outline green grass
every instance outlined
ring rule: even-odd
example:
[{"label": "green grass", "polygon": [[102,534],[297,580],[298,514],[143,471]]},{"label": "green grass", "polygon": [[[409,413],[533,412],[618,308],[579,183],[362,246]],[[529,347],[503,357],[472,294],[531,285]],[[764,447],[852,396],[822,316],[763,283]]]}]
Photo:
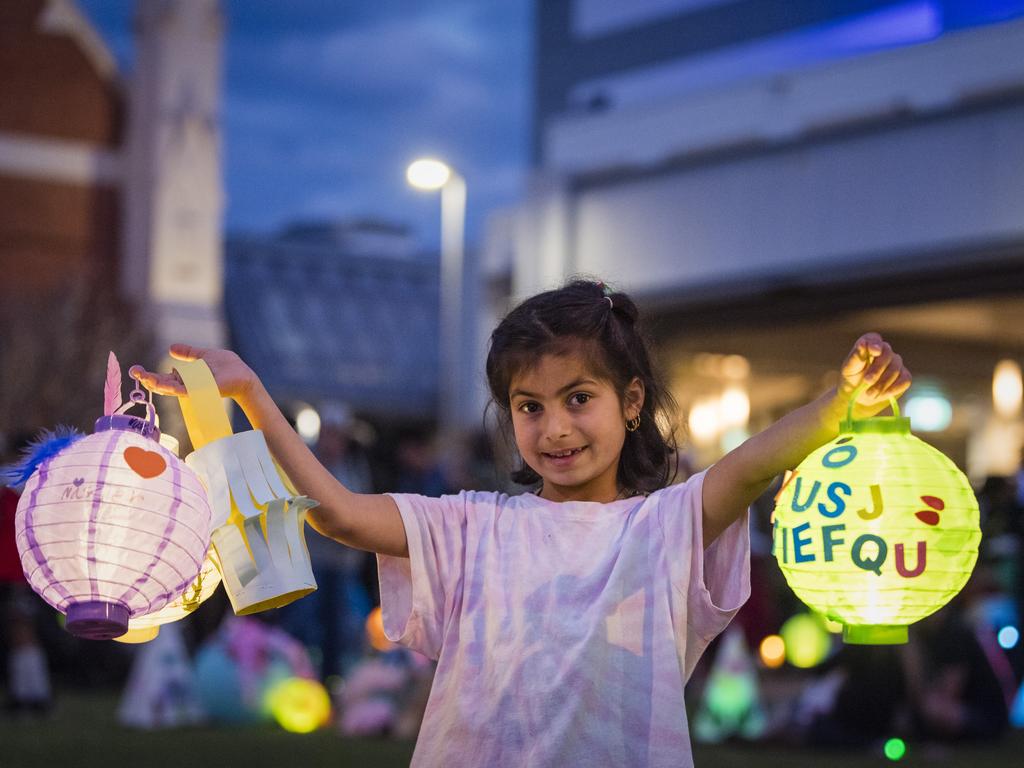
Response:
[{"label": "green grass", "polygon": [[87,695],[67,693],[60,695],[55,710],[44,719],[0,718],[0,768],[250,768],[304,768],[308,766],[326,766],[330,768],[407,766],[413,751],[413,743],[343,738],[328,730],[306,735],[290,734],[273,725],[245,727],[194,727],[163,731],[146,732],[121,727],[116,720],[117,699],[111,695]]},{"label": "green grass", "polygon": [[999,743],[979,746],[923,744],[908,741],[906,755],[898,761],[890,761],[883,754],[882,745],[859,753],[847,751],[815,751],[799,748],[786,748],[761,745],[713,747],[694,745],[694,763],[699,768],[882,768],[886,766],[905,768],[1007,768],[1024,765],[1024,731],[1012,731]]},{"label": "green grass", "polygon": [[[412,743],[344,738],[329,730],[307,735],[287,734],[275,726],[190,728],[145,733],[120,727],[116,720],[117,699],[112,695],[65,693],[60,696],[56,710],[43,720],[0,718],[0,768],[300,768],[324,766],[331,768],[365,767],[388,768],[408,765],[413,749]],[[693,753],[698,768],[790,768],[794,766],[826,766],[830,768],[864,768],[893,765],[992,768],[1024,764],[1024,731],[1013,731],[999,744],[973,747],[940,747],[909,742],[907,755],[895,765],[883,757],[880,746],[871,753],[821,752],[771,746],[696,746]]]}]

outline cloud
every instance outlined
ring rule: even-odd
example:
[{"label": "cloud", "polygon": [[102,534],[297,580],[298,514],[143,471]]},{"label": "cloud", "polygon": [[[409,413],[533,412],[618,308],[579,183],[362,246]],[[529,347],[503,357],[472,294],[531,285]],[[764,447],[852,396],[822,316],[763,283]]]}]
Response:
[{"label": "cloud", "polygon": [[456,8],[436,16],[390,17],[373,21],[361,26],[315,35],[290,35],[260,52],[282,72],[297,80],[307,79],[307,86],[314,82],[338,99],[351,99],[365,108],[367,100],[379,104],[386,98],[396,99],[392,105],[401,108],[401,103],[428,107],[431,114],[455,116],[492,107],[490,91],[482,78],[489,68],[487,59],[492,55],[481,29],[471,14]]},{"label": "cloud", "polygon": [[[468,235],[473,238],[490,206],[507,204],[520,192],[527,162],[529,99],[528,49],[530,0],[350,0],[328,3],[318,0],[291,0],[286,4],[222,0],[226,11],[222,127],[228,228],[232,230],[269,231],[296,217],[374,215],[412,223],[427,244],[437,245],[437,196],[416,195],[405,187],[404,164],[421,153],[441,155],[457,166],[469,183]],[[104,35],[126,49],[125,36],[130,30],[130,4],[125,0],[82,0]]]}]

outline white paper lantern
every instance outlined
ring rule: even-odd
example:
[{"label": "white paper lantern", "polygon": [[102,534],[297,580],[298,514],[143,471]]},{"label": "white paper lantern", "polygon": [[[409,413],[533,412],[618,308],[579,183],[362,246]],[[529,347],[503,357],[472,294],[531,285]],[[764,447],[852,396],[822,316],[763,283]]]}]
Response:
[{"label": "white paper lantern", "polygon": [[96,422],[96,433],[78,440],[41,464],[25,485],[16,514],[16,540],[27,580],[46,602],[67,616],[66,628],[74,634],[94,639],[110,639],[126,632],[130,617],[154,613],[180,595],[197,577],[210,541],[211,510],[206,493],[196,473],[160,444],[151,404],[149,420],[121,414],[106,416]]}]

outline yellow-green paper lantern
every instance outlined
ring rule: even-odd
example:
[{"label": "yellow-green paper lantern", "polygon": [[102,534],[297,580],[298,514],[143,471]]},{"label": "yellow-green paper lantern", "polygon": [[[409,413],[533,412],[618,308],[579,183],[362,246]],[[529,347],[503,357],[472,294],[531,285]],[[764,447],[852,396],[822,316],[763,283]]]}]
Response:
[{"label": "yellow-green paper lantern", "polygon": [[893,402],[894,416],[854,420],[849,416],[840,426],[840,435],[808,456],[786,479],[777,497],[773,520],[773,552],[790,586],[802,601],[828,618],[843,624],[843,640],[848,643],[881,644],[907,642],[907,627],[942,607],[964,586],[975,565],[980,537],[978,504],[966,477],[946,455],[912,435],[909,421]]}]

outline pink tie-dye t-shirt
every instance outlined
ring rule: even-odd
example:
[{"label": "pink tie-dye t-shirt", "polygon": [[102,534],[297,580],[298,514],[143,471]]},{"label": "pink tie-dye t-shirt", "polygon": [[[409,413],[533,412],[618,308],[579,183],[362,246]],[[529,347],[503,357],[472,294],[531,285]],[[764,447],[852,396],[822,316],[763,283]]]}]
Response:
[{"label": "pink tie-dye t-shirt", "polygon": [[536,496],[473,492],[439,498],[394,494],[407,532],[409,559],[378,555],[384,627],[388,637],[439,661],[412,763],[416,767],[630,766],[689,766],[692,762],[682,688],[710,640],[724,629],[749,594],[749,537],[746,514],[702,552],[702,474],[649,495],[611,502],[549,502]]}]

